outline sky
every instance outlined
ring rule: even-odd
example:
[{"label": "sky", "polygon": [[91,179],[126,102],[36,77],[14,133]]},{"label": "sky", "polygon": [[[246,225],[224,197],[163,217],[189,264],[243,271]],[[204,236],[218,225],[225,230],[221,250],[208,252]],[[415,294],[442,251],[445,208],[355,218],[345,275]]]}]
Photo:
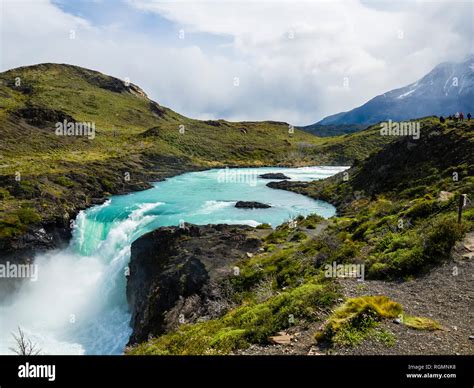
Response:
[{"label": "sky", "polygon": [[313,124],[328,115],[351,109],[384,92],[410,84],[423,76],[441,62],[461,60],[474,52],[474,1],[357,0],[279,1],[240,1],[82,0],[0,0],[0,70],[46,62],[68,63],[96,70],[137,84],[155,101],[189,117],[200,119],[255,120],[276,120],[298,125]]}]

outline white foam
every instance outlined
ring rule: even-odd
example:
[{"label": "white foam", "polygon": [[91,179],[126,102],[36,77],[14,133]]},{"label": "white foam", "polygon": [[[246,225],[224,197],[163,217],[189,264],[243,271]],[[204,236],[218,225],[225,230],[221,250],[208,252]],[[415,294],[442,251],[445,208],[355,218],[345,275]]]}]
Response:
[{"label": "white foam", "polygon": [[218,211],[223,209],[235,206],[236,202],[234,201],[226,201],[208,200],[210,201],[205,201],[201,208],[196,212],[193,214],[210,214]]},{"label": "white foam", "polygon": [[34,282],[24,282],[21,289],[11,305],[1,308],[2,328],[0,344],[0,353],[6,354],[10,353],[8,347],[13,345],[11,333],[16,332],[19,325],[25,332],[30,334],[29,338],[38,343],[44,354],[60,354],[83,353],[83,348],[79,344],[66,342],[60,339],[74,323],[70,322],[73,316],[77,319],[88,319],[91,306],[97,299],[97,290],[102,280],[102,275],[105,271],[105,265],[98,258],[75,255],[69,251],[62,251],[36,257],[35,263],[38,267],[38,280]]},{"label": "white foam", "polygon": [[130,215],[129,218],[133,220],[138,220],[147,212],[159,206],[164,205],[164,202],[154,202],[152,203],[144,203],[139,205],[138,209],[134,210]]},{"label": "white foam", "polygon": [[222,220],[217,220],[212,223],[215,224],[220,224],[239,225],[248,225],[254,227],[255,227],[261,224],[262,223],[255,220],[245,220],[225,219],[220,219]]}]

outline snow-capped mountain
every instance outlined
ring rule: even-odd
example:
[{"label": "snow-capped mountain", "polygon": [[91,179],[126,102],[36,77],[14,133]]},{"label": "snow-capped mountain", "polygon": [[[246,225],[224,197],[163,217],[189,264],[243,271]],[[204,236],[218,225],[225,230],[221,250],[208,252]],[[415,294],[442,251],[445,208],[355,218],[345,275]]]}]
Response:
[{"label": "snow-capped mountain", "polygon": [[419,80],[405,87],[387,92],[372,99],[361,106],[347,112],[343,112],[326,117],[316,124],[323,125],[360,124],[371,124],[387,120],[403,120],[435,115],[448,115],[457,112],[461,112],[474,114],[474,55],[470,55],[461,63],[444,62],[438,65],[429,73]]}]

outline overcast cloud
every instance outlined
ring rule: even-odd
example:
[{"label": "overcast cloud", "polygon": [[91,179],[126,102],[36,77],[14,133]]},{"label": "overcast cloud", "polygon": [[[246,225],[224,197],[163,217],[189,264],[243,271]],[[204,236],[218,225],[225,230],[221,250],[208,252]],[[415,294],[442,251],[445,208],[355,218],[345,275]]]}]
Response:
[{"label": "overcast cloud", "polygon": [[43,62],[70,63],[94,69],[121,78],[127,77],[140,86],[156,101],[181,113],[194,118],[223,118],[231,120],[279,120],[301,125],[313,123],[327,115],[350,109],[385,91],[406,85],[420,78],[440,62],[461,60],[473,51],[473,3],[452,1],[421,2],[409,1],[311,1],[307,2],[259,1],[185,1],[166,2],[149,0],[28,1],[3,0],[1,6],[1,70]]}]

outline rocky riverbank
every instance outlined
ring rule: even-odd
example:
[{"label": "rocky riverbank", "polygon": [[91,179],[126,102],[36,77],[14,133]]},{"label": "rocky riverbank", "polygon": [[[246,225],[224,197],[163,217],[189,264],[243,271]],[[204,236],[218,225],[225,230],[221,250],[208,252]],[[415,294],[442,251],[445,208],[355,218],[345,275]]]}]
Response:
[{"label": "rocky riverbank", "polygon": [[71,239],[72,222],[80,211],[94,205],[101,204],[111,195],[118,195],[150,188],[152,180],[156,182],[185,172],[200,170],[204,168],[192,164],[189,160],[180,158],[160,157],[140,158],[135,161],[133,169],[126,180],[127,164],[120,160],[111,160],[104,164],[95,164],[87,166],[87,172],[83,171],[84,167],[74,173],[68,174],[62,178],[70,182],[70,191],[62,198],[55,198],[42,191],[42,185],[54,186],[58,176],[47,174],[41,178],[41,184],[32,184],[29,180],[19,181],[4,179],[3,188],[20,199],[25,200],[32,200],[36,198],[48,201],[48,208],[44,210],[40,217],[31,212],[27,215],[32,219],[26,220],[24,228],[20,233],[7,234],[5,228],[3,231],[5,235],[0,237],[0,263],[8,261],[21,263],[32,259],[35,254],[60,247]]}]

